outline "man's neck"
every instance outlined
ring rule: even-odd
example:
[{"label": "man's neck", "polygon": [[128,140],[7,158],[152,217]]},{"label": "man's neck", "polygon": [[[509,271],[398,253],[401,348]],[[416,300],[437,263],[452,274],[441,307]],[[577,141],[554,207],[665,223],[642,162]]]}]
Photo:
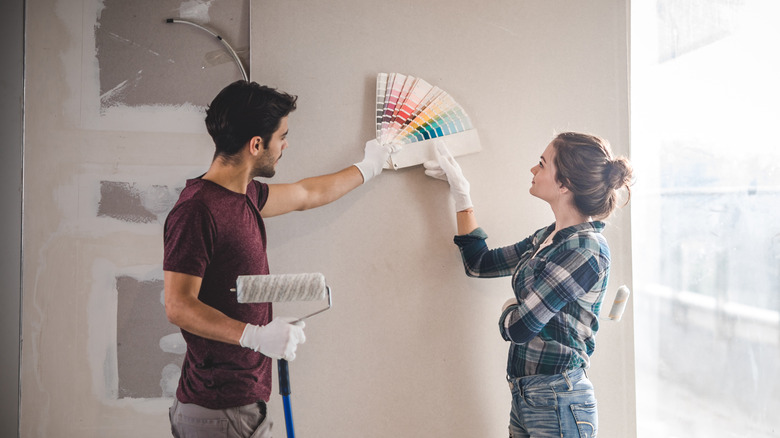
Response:
[{"label": "man's neck", "polygon": [[247,186],[251,180],[249,168],[225,163],[217,157],[212,163],[208,171],[203,175],[202,179],[208,180],[217,184],[227,189],[237,193],[245,194]]}]

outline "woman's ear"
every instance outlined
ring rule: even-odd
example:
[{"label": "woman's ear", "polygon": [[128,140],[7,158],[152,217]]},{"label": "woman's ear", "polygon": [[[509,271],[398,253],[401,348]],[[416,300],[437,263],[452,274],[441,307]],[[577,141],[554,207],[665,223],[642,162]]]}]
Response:
[{"label": "woman's ear", "polygon": [[558,191],[559,189],[559,193],[564,194],[568,192],[569,192],[569,190],[564,181],[556,180],[559,186]]}]

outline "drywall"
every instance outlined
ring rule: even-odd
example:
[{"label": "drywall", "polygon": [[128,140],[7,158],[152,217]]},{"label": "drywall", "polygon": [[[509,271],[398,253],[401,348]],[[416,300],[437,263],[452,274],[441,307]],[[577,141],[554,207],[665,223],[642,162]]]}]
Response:
[{"label": "drywall", "polygon": [[24,264],[21,437],[163,436],[169,433],[168,412],[185,347],[178,329],[166,320],[162,297],[162,224],[186,179],[207,170],[213,150],[203,125],[204,107],[223,86],[241,77],[240,71],[219,41],[193,26],[166,23],[166,18],[185,18],[207,26],[226,38],[248,60],[248,0],[154,0],[130,2],[111,0],[47,0],[27,3],[25,159]]},{"label": "drywall", "polygon": [[[626,3],[612,0],[573,4],[569,2],[371,2],[255,1],[243,0],[143,0],[41,0],[27,4],[25,160],[24,263],[21,435],[25,437],[167,436],[169,429],[167,411],[183,346],[175,328],[164,320],[161,298],[162,222],[186,179],[206,170],[214,150],[203,126],[203,107],[225,84],[241,77],[235,65],[220,61],[221,45],[192,27],[164,23],[172,15],[206,20],[245,56],[251,41],[250,72],[253,79],[299,94],[299,110],[292,115],[290,142],[273,183],[341,169],[362,158],[363,144],[373,136],[374,76],[382,70],[415,74],[448,91],[470,113],[483,141],[484,152],[459,159],[470,181],[480,220],[494,245],[510,244],[553,219],[543,203],[527,195],[531,167],[556,129],[596,131],[613,141],[618,152],[627,153]],[[330,206],[267,220],[272,273],[322,271],[333,289],[334,308],[308,321],[306,342],[291,366],[293,408],[301,437],[505,436],[510,395],[503,380],[506,345],[498,336],[494,320],[510,292],[507,279],[466,279],[453,243],[454,221],[445,183],[424,177],[420,166],[387,172]],[[597,383],[602,410],[602,437],[633,436],[632,316],[630,307],[621,324],[603,324],[591,375]],[[630,282],[627,209],[611,220],[608,233],[615,258],[613,286]],[[280,397],[274,396],[270,407],[278,435],[284,435]],[[277,314],[306,312],[302,305],[277,305]],[[251,20],[250,33],[239,30]]]},{"label": "drywall", "polygon": [[[600,134],[611,140],[617,153],[628,154],[627,9],[626,1],[414,1],[368,2],[359,0],[315,1],[256,0],[251,3],[251,79],[299,95],[299,109],[290,117],[290,145],[277,169],[275,181],[293,181],[301,177],[336,170],[361,158],[364,143],[375,136],[375,79],[378,72],[395,72],[417,76],[445,90],[466,109],[479,133],[484,151],[457,159],[470,182],[479,222],[489,235],[489,246],[510,245],[553,220],[548,206],[528,194],[532,167],[556,131],[579,130]],[[426,177],[420,165],[396,171],[388,171],[339,202],[315,211],[267,220],[271,272],[322,271],[334,288],[334,308],[307,323],[307,340],[291,369],[296,424],[301,436],[341,437],[506,436],[511,396],[504,378],[507,346],[495,327],[502,303],[511,295],[509,279],[467,279],[452,239],[455,229],[453,209],[446,184]],[[603,322],[591,371],[600,404],[600,437],[634,436],[632,321],[630,308],[621,324]],[[627,209],[610,220],[607,230],[614,261],[609,301],[618,285],[630,282],[630,247]]]},{"label": "drywall", "polygon": [[[95,45],[99,64],[100,100],[102,110],[117,106],[180,105],[184,102],[201,104],[214,98],[212,86],[193,87],[193,82],[205,84],[221,84],[227,77],[224,70],[234,69],[234,60],[219,42],[207,33],[184,23],[161,24],[161,18],[178,18],[209,27],[218,26],[212,30],[228,41],[246,66],[249,53],[248,40],[249,26],[248,1],[202,0],[176,1],[168,0],[151,3],[143,1],[103,0],[95,32]],[[200,56],[181,56],[183,51],[197,50]]]}]

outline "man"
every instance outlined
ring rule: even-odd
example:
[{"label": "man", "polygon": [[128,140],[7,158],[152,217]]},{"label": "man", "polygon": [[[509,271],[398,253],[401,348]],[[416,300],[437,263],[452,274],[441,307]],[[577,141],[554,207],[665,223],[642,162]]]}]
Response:
[{"label": "man", "polygon": [[181,328],[187,348],[175,400],[170,412],[173,436],[184,438],[189,436],[240,437],[270,437],[271,422],[266,420],[266,402],[271,398],[271,359],[294,360],[297,344],[304,342],[303,323],[291,324],[289,318],[273,318],[270,303],[238,304],[235,293],[231,293],[238,275],[269,274],[263,218],[317,207],[333,202],[381,172],[390,152],[388,147],[366,145],[364,161],[332,174],[309,178],[290,184],[267,184],[256,181],[255,177],[273,177],[277,163],[287,145],[288,116],[296,107],[296,97],[253,83],[237,81],[224,88],[207,109],[206,124],[216,149],[210,168],[203,176],[188,181],[166,221],[164,231],[164,264],[165,306],[169,321]]}]

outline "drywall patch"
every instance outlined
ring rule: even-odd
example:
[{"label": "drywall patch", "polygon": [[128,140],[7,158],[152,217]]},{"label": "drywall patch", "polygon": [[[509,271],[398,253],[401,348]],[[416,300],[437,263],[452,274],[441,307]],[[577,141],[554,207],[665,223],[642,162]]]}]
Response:
[{"label": "drywall patch", "polygon": [[93,377],[93,385],[95,392],[104,402],[128,404],[132,406],[142,407],[152,401],[165,399],[174,396],[186,347],[179,328],[167,321],[164,308],[164,285],[162,265],[143,265],[119,268],[107,259],[96,259],[93,265],[93,284],[88,307],[89,323],[89,359]]},{"label": "drywall patch", "polygon": [[124,0],[103,0],[101,8],[96,11],[94,31],[95,55],[99,85],[99,114],[104,117],[117,108],[128,107],[146,109],[187,107],[204,108],[225,85],[242,77],[240,69],[232,61],[221,42],[196,27],[166,23],[167,18],[180,18],[206,26],[216,32],[240,54],[248,55],[249,27],[248,16],[249,0],[160,0],[153,2],[131,2]]},{"label": "drywall patch", "polygon": [[146,279],[134,277],[130,275],[118,275],[116,279],[117,301],[117,331],[116,346],[117,352],[118,398],[143,398],[170,397],[174,395],[183,358],[183,352],[178,348],[167,348],[169,344],[178,345],[184,342],[176,327],[167,321],[161,298],[163,291],[163,280],[159,278]]},{"label": "drywall patch", "polygon": [[85,236],[96,237],[106,236],[112,233],[123,233],[127,232],[146,236],[153,235],[158,240],[162,232],[162,226],[168,213],[177,200],[187,180],[203,174],[204,166],[121,165],[113,164],[85,164],[80,167],[79,172],[73,183],[59,185],[52,196],[57,200],[58,210],[66,217],[64,221],[71,232]]},{"label": "drywall patch", "polygon": [[180,189],[171,189],[163,185],[146,185],[128,182],[108,181],[100,181],[100,199],[97,212],[97,216],[109,217],[123,221],[137,223],[143,223],[162,222],[166,214],[173,206],[177,199]]}]

